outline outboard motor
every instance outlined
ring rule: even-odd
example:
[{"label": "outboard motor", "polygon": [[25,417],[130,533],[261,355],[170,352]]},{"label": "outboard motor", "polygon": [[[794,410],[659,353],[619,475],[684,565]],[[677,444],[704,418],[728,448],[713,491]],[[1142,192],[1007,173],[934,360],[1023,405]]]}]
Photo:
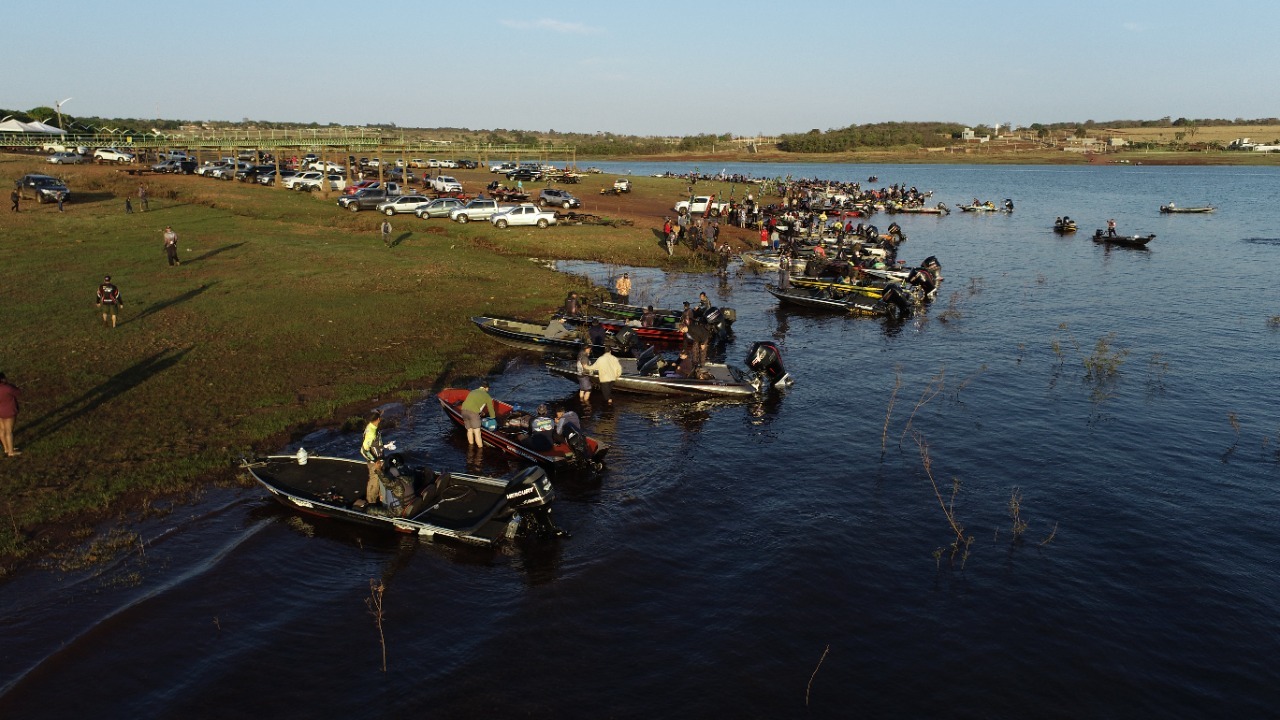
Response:
[{"label": "outboard motor", "polygon": [[573,465],[583,468],[590,467],[592,462],[590,449],[584,436],[579,429],[570,425],[565,429],[564,436],[565,443],[568,445],[574,456],[573,461]]},{"label": "outboard motor", "polygon": [[761,374],[767,378],[771,387],[788,388],[793,382],[782,363],[780,350],[774,343],[762,341],[752,345],[746,356],[746,364],[753,371]]},{"label": "outboard motor", "polygon": [[515,511],[506,529],[506,535],[509,540],[518,535],[531,535],[542,538],[567,535],[555,525],[551,515],[550,504],[555,497],[555,492],[545,471],[541,467],[531,466],[516,474],[507,485],[505,497],[509,508]]},{"label": "outboard motor", "polygon": [[612,338],[614,343],[623,354],[630,354],[638,342],[639,338],[636,332],[630,327],[624,327],[613,333]]},{"label": "outboard motor", "polygon": [[918,287],[926,299],[932,299],[937,289],[937,283],[933,273],[922,267],[912,269],[905,280],[909,284]]},{"label": "outboard motor", "polygon": [[890,283],[885,287],[880,300],[892,309],[891,314],[898,318],[905,318],[911,314],[914,304],[912,296],[898,283]]}]

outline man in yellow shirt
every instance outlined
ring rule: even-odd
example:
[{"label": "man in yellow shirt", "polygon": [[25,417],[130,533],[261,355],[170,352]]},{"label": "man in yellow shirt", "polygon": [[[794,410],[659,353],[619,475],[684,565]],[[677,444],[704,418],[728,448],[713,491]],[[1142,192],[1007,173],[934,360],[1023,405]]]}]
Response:
[{"label": "man in yellow shirt", "polygon": [[631,290],[632,284],[628,273],[625,273],[616,281],[615,286],[617,298],[617,302],[624,304],[629,304],[629,297]]},{"label": "man in yellow shirt", "polygon": [[377,503],[381,498],[381,487],[379,477],[382,467],[384,448],[379,428],[382,417],[381,411],[373,410],[369,415],[360,451],[367,463],[368,469],[368,478],[365,499],[370,504]]}]

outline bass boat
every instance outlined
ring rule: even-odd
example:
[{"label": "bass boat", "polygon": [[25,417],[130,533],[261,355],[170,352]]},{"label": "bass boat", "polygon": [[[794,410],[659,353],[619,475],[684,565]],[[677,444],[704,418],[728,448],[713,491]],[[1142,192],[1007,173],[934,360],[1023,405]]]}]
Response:
[{"label": "bass boat", "polygon": [[[482,419],[481,436],[486,445],[499,448],[507,454],[541,466],[554,472],[597,471],[602,469],[609,446],[578,431],[566,432],[564,438],[548,447],[541,447],[529,430],[531,414],[512,405],[495,399],[496,418]],[[462,388],[447,388],[436,394],[442,409],[459,427],[465,427],[461,406],[470,391]]]},{"label": "bass boat", "polygon": [[389,457],[385,464],[386,503],[365,504],[368,469],[364,461],[327,457],[313,457],[301,448],[296,455],[271,456],[242,460],[242,466],[285,507],[310,515],[416,535],[429,540],[447,539],[473,545],[492,546],[527,535],[545,537],[564,534],[553,523],[550,505],[556,495],[543,469],[531,466],[506,479],[459,473],[437,473],[423,467],[409,467],[400,453]]},{"label": "bass boat", "polygon": [[[612,385],[616,391],[655,396],[682,396],[736,398],[752,398],[773,388],[783,389],[794,383],[783,366],[780,351],[771,343],[756,343],[747,354],[746,361],[751,373],[729,365],[718,363],[705,363],[693,377],[682,377],[675,372],[676,362],[662,357],[651,347],[646,347],[631,358],[618,358],[624,372]],[[575,362],[559,362],[548,365],[549,372],[577,383],[582,375]],[[593,386],[598,388],[598,379],[592,376]]]}]

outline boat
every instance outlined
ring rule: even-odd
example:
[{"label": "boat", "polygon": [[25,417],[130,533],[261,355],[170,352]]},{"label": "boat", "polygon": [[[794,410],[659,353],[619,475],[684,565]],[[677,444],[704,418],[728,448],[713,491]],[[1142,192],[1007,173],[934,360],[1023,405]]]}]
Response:
[{"label": "boat", "polygon": [[[726,334],[736,319],[736,311],[731,308],[719,308],[714,306],[705,311],[700,306],[692,309],[692,314],[695,319],[703,319]],[[623,319],[639,321],[648,309],[644,306],[610,302],[590,302],[591,306],[596,308],[606,315]],[[682,310],[654,309],[657,327],[677,328],[683,314]]]},{"label": "boat", "polygon": [[427,540],[448,539],[479,546],[492,546],[529,534],[544,536],[563,534],[552,522],[550,505],[556,494],[542,468],[533,465],[506,479],[460,473],[437,473],[423,467],[409,467],[399,453],[387,459],[389,479],[404,483],[406,502],[394,510],[381,503],[370,505],[364,502],[368,471],[365,461],[340,458],[310,456],[301,448],[296,455],[278,455],[242,460],[242,466],[284,506],[305,514],[416,535]]},{"label": "boat", "polygon": [[792,285],[801,288],[809,288],[828,291],[847,295],[856,293],[864,295],[874,300],[879,298],[884,291],[885,284],[880,282],[869,284],[860,281],[844,282],[840,278],[801,276],[794,276],[789,279]]},{"label": "boat", "polygon": [[1077,222],[1070,220],[1060,220],[1055,221],[1053,228],[1053,231],[1061,234],[1069,234],[1077,231]]},{"label": "boat", "polygon": [[766,270],[778,270],[780,267],[782,255],[775,252],[759,251],[742,252],[740,256],[745,266]]},{"label": "boat", "polygon": [[1168,205],[1163,205],[1159,208],[1161,213],[1170,213],[1175,214],[1179,213],[1194,214],[1198,214],[1211,213],[1215,211],[1217,207],[1211,206],[1188,207],[1186,208],[1174,206],[1172,203]]},{"label": "boat", "polygon": [[[512,405],[494,399],[497,418],[486,418],[481,427],[481,436],[486,445],[496,447],[509,455],[531,462],[553,472],[596,471],[603,469],[604,459],[609,450],[609,446],[582,433],[569,433],[563,441],[553,444],[550,449],[536,449],[526,444],[529,438],[528,424],[531,414]],[[442,409],[459,427],[464,427],[461,406],[470,391],[462,388],[447,388],[436,394]]]},{"label": "boat", "polygon": [[900,204],[892,204],[886,207],[886,213],[918,214],[945,215],[950,213],[950,208],[943,203],[938,203],[935,207],[919,206],[904,206]]},{"label": "boat", "polygon": [[957,208],[964,212],[993,212],[999,210],[993,203],[989,202],[984,203],[964,205],[958,205]]},{"label": "boat", "polygon": [[469,319],[482,331],[509,346],[527,350],[575,355],[585,346],[589,346],[589,341],[584,332],[569,327],[559,320],[554,318],[545,325],[530,321],[511,318],[484,316],[476,316]]},{"label": "boat", "polygon": [[[678,343],[684,341],[684,334],[679,327],[679,315],[670,323],[659,321],[658,325],[648,326],[642,325],[639,320],[607,317],[577,316],[558,315],[569,327],[583,328],[593,323],[598,323],[611,336],[616,336],[624,330],[633,331],[636,336],[643,340],[660,343]],[[712,307],[704,312],[699,309],[693,311],[694,320],[703,320],[708,324],[714,337],[718,339],[725,339],[731,334],[733,320],[737,317],[733,308],[720,308]]]},{"label": "boat", "polygon": [[887,286],[882,297],[873,297],[859,293],[843,293],[829,289],[794,287],[783,289],[771,284],[766,285],[766,290],[781,302],[811,308],[844,312],[864,316],[883,316],[904,317],[910,314],[917,304],[916,297],[896,282]]},{"label": "boat", "polygon": [[[661,356],[651,347],[646,347],[631,358],[618,358],[623,373],[613,384],[613,389],[622,392],[655,396],[682,396],[736,398],[740,399],[754,397],[770,389],[790,387],[793,381],[782,365],[780,351],[770,343],[755,343],[746,355],[746,362],[752,373],[721,363],[704,363],[698,376],[686,378],[675,374],[672,370],[674,362]],[[563,361],[549,364],[548,369],[552,373],[577,383],[582,375],[575,362]],[[593,386],[598,387],[598,381],[593,375]]]},{"label": "boat", "polygon": [[1149,242],[1156,238],[1155,234],[1126,236],[1122,235],[1109,235],[1101,229],[1097,229],[1092,239],[1095,243],[1103,243],[1121,245],[1131,247],[1141,247],[1145,248]]}]

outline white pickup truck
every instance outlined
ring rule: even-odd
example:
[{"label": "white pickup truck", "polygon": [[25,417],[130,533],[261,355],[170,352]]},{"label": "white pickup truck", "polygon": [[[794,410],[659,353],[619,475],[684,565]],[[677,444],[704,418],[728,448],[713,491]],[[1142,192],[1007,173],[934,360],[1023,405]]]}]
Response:
[{"label": "white pickup truck", "polygon": [[431,186],[434,191],[438,193],[459,193],[463,191],[463,185],[452,176],[442,175],[438,175],[431,180]]},{"label": "white pickup truck", "polygon": [[716,218],[729,208],[729,203],[723,202],[713,202],[711,196],[695,196],[692,201],[683,200],[676,203],[673,209],[678,213],[706,214]]}]

